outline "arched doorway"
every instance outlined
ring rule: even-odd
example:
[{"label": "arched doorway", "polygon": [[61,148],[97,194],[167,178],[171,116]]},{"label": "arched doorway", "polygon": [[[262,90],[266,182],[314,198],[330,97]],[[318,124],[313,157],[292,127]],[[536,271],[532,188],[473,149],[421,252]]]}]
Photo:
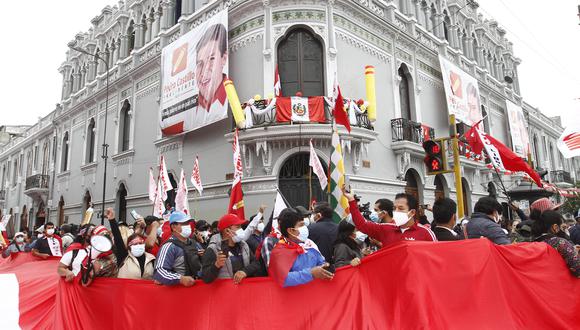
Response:
[{"label": "arched doorway", "polygon": [[24,205],[21,212],[20,221],[19,231],[22,231],[23,229],[28,227],[28,209],[26,205]]},{"label": "arched doorway", "polygon": [[488,192],[490,197],[497,198],[498,196],[497,189],[494,183],[489,181],[487,191]]},{"label": "arched doorway", "polygon": [[45,205],[43,201],[41,201],[38,206],[38,212],[37,210],[36,216],[35,227],[38,227],[44,224],[46,220],[46,214]]},{"label": "arched doorway", "polygon": [[405,187],[405,193],[409,194],[415,197],[419,204],[422,204],[423,198],[421,183],[418,172],[413,169],[409,169],[405,175],[406,186]]},{"label": "arched doorway", "polygon": [[64,210],[65,202],[63,196],[61,196],[58,205],[58,223],[59,227],[63,224],[64,224],[65,217],[64,216]]},{"label": "arched doorway", "polygon": [[86,211],[89,207],[92,202],[92,197],[89,191],[87,190],[85,193],[83,199],[82,214],[83,218]]},{"label": "arched doorway", "polygon": [[126,222],[127,205],[126,201],[127,191],[125,186],[122,182],[118,188],[117,195],[117,221],[120,223]]},{"label": "arched doorway", "polygon": [[471,198],[471,189],[467,180],[468,179],[462,178],[462,183],[463,199],[464,211],[466,216],[471,214],[471,207],[472,203]]},{"label": "arched doorway", "polygon": [[175,199],[176,195],[177,187],[178,186],[174,176],[173,173],[168,173],[169,180],[173,188],[172,190],[167,191],[167,200],[165,201],[166,207],[168,210],[167,205],[168,205],[172,208],[176,207],[175,206]]},{"label": "arched doorway", "polygon": [[[310,204],[310,191],[309,182],[311,183],[312,191],[312,199],[319,201],[328,201],[328,195],[326,190],[323,191],[316,175],[312,172],[312,177],[309,181],[310,170],[309,161],[309,153],[297,153],[286,159],[279,172],[279,179],[278,186],[282,194],[286,199],[290,206],[294,207],[299,205],[308,208]],[[327,164],[319,158],[323,167],[327,169]]]},{"label": "arched doorway", "polygon": [[316,96],[325,95],[324,90],[324,47],[317,37],[308,28],[297,28],[290,31],[284,39],[279,42],[277,53],[277,59],[283,95],[290,96],[295,95],[299,90],[305,96]]},{"label": "arched doorway", "polygon": [[442,199],[448,196],[447,185],[445,178],[442,174],[437,174],[439,175],[436,175],[434,180],[435,190],[434,194],[435,196],[435,201]]}]

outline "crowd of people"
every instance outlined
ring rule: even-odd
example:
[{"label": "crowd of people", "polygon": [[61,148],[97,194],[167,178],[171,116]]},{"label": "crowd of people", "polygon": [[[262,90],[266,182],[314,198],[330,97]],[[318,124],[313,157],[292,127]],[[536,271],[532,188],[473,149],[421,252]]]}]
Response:
[{"label": "crowd of people", "polygon": [[[336,268],[347,266],[357,267],[364,262],[364,258],[382,248],[399,241],[453,241],[465,239],[487,239],[495,244],[502,245],[521,242],[544,242],[559,252],[573,275],[580,278],[580,211],[574,221],[566,221],[553,203],[545,197],[532,203],[526,215],[514,202],[510,206],[518,216],[517,220],[502,216],[505,208],[493,197],[483,197],[478,200],[470,218],[457,219],[457,204],[449,198],[440,198],[431,206],[419,206],[415,196],[404,193],[396,194],[394,201],[379,198],[370,212],[363,211],[352,193],[343,188],[343,194],[349,200],[350,216],[339,223],[332,221],[333,210],[328,203],[316,203],[310,211],[301,206],[283,209],[277,217],[265,217],[266,206],[262,205],[256,214],[247,221],[233,214],[227,214],[211,224],[203,220],[195,220],[183,212],[169,211],[163,219],[152,216],[140,217],[132,224],[117,222],[113,209],[107,209],[104,215],[109,227],[87,223],[79,227],[66,224],[57,229],[53,223],[48,222],[38,229],[35,237],[26,231],[15,233],[9,244],[1,244],[4,259],[15,253],[29,252],[37,258],[61,257],[56,271],[66,281],[88,286],[97,278],[104,277],[151,280],[160,285],[170,286],[179,285],[187,287],[194,285],[197,279],[209,284],[217,279],[229,279],[238,285],[247,277],[269,276],[282,287],[306,284],[316,279],[332,280]],[[425,212],[432,212],[432,221],[427,218]]]}]

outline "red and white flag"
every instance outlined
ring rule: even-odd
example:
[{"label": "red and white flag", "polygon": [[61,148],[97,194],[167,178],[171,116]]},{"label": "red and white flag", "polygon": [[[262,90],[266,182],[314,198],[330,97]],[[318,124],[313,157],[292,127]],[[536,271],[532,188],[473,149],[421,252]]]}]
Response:
[{"label": "red and white flag", "polygon": [[324,97],[320,96],[310,97],[300,97],[296,96],[294,97],[280,97],[276,99],[276,118],[277,122],[315,122],[324,123],[325,121],[324,104]]},{"label": "red and white flag", "polygon": [[569,158],[577,156],[580,156],[580,124],[574,124],[567,127],[566,128],[558,140],[557,146],[560,151],[565,158]]},{"label": "red and white flag", "polygon": [[237,127],[234,135],[233,146],[233,155],[234,173],[234,177],[231,191],[230,196],[230,202],[228,208],[228,213],[235,214],[241,219],[245,219],[244,209],[244,205],[242,187],[242,183],[243,169],[240,148],[239,146],[238,131]]},{"label": "red and white flag", "polygon": [[335,79],[333,91],[334,91],[333,96],[335,104],[333,112],[334,119],[336,124],[343,125],[347,130],[350,134],[351,129],[348,115],[345,110],[344,99],[343,99],[337,77],[335,74]]},{"label": "red and white flag", "polygon": [[148,190],[149,200],[153,203],[155,203],[156,193],[157,189],[157,185],[154,177],[152,168],[150,168],[149,171],[149,183]]},{"label": "red and white flag", "polygon": [[153,215],[158,218],[162,218],[166,210],[164,201],[167,199],[167,195],[165,191],[163,191],[161,180],[158,180],[157,183],[156,197],[155,200]]},{"label": "red and white flag", "polygon": [[323,167],[315,150],[312,143],[312,138],[310,141],[310,156],[309,165],[312,167],[313,171],[317,176],[319,180],[323,192],[327,185],[328,181],[325,171],[324,167]]},{"label": "red and white flag", "polygon": [[494,167],[500,171],[504,172],[507,170],[514,172],[525,172],[534,180],[539,187],[542,187],[541,179],[537,172],[536,172],[521,158],[499,141],[483,132],[479,131],[475,125],[466,134],[466,138],[474,153],[479,155],[484,149],[490,159]]},{"label": "red and white flag", "polygon": [[160,163],[159,176],[159,180],[160,180],[163,193],[163,200],[167,200],[167,196],[166,192],[174,189],[174,188],[171,183],[169,178],[165,161],[164,156],[161,156]]},{"label": "red and white flag", "polygon": [[199,160],[197,156],[196,157],[192,173],[190,180],[195,189],[197,190],[200,195],[201,196],[203,189],[202,183],[201,181],[199,165]]},{"label": "red and white flag", "polygon": [[274,95],[276,98],[282,96],[281,85],[280,77],[278,69],[278,65],[276,65],[275,69],[274,88]]},{"label": "red and white flag", "polygon": [[176,211],[179,211],[189,215],[190,214],[188,202],[188,191],[187,184],[183,168],[181,169],[180,178],[175,199],[175,207]]}]

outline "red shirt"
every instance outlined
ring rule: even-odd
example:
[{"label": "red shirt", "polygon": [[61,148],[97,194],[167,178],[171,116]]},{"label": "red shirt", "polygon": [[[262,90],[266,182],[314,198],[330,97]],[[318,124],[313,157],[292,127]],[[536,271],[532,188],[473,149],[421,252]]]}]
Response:
[{"label": "red shirt", "polygon": [[420,224],[416,223],[410,227],[405,229],[398,226],[392,223],[375,223],[365,219],[360,212],[356,201],[350,201],[350,209],[353,221],[357,229],[382,243],[384,247],[389,244],[403,240],[434,241],[438,241],[431,230]]}]

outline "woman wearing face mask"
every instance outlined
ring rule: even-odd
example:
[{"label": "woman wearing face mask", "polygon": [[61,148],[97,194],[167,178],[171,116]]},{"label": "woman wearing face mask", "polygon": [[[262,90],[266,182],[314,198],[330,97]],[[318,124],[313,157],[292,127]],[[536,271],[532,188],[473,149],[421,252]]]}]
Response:
[{"label": "woman wearing face mask", "polygon": [[[88,249],[88,254],[82,263],[81,270],[81,283],[84,287],[89,286],[96,277],[116,277],[118,271],[117,260],[114,251],[116,251],[111,233],[103,226],[96,226],[93,231],[90,240],[91,245]],[[108,241],[108,243],[101,246],[97,246],[94,244],[98,241]],[[100,236],[97,241],[96,236]]]},{"label": "woman wearing face mask", "polygon": [[155,256],[145,251],[145,237],[138,234],[133,234],[128,239],[128,248],[129,252],[118,272],[118,278],[139,279],[152,280],[154,271],[154,266]]},{"label": "woman wearing face mask", "polygon": [[25,252],[25,250],[24,233],[20,232],[18,232],[14,235],[14,239],[2,252],[2,257],[4,258],[8,258],[12,253]]},{"label": "woman wearing face mask", "polygon": [[235,284],[239,284],[245,277],[252,277],[259,273],[261,266],[259,262],[255,260],[253,252],[244,240],[244,231],[240,226],[246,222],[233,214],[226,214],[218,221],[218,227],[219,233],[211,237],[210,242],[202,258],[202,273],[201,278],[206,283],[210,283],[219,278],[233,278]]},{"label": "woman wearing face mask", "polygon": [[334,256],[333,261],[336,268],[348,265],[350,265],[354,267],[360,265],[363,256],[362,253],[361,244],[364,240],[363,234],[355,230],[355,226],[345,221],[339,222],[337,239],[334,246]]},{"label": "woman wearing face mask", "polygon": [[566,263],[571,272],[575,277],[580,278],[580,258],[576,249],[572,243],[564,238],[558,237],[558,233],[563,220],[562,216],[558,212],[549,210],[542,213],[539,219],[534,222],[532,229],[532,234],[535,238],[535,242],[544,242],[551,246],[559,252]]}]

